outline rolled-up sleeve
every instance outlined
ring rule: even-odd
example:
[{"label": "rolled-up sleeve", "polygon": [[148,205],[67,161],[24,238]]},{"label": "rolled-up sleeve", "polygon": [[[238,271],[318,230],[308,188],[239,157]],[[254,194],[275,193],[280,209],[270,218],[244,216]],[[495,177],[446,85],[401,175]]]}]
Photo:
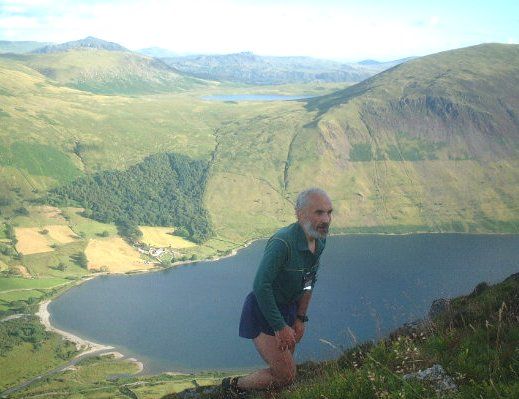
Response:
[{"label": "rolled-up sleeve", "polygon": [[265,248],[263,256],[254,281],[253,290],[257,300],[260,310],[267,321],[274,331],[278,331],[284,328],[286,324],[276,304],[273,288],[273,284],[276,278],[288,260],[289,251],[286,243],[279,239],[270,239]]}]

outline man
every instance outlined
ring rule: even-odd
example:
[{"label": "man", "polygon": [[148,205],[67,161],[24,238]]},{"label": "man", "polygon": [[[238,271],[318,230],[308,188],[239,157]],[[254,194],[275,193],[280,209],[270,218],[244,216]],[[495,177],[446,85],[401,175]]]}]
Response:
[{"label": "man", "polygon": [[322,189],[312,188],[299,193],[295,208],[297,222],[281,229],[270,238],[266,245],[264,253],[254,281],[253,290],[247,297],[244,304],[240,324],[240,336],[253,340],[256,348],[269,367],[246,376],[223,379],[222,386],[228,392],[240,395],[248,390],[287,386],[295,380],[296,368],[293,356],[296,345],[304,335],[307,312],[316,278],[320,256],[324,249],[332,214],[332,205],[329,196]]}]

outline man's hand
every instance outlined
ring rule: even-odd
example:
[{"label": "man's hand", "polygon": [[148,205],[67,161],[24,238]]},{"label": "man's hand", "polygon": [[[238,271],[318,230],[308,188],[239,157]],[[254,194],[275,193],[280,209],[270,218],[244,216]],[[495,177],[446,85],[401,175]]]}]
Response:
[{"label": "man's hand", "polygon": [[275,333],[278,349],[282,350],[282,351],[294,348],[296,342],[295,333],[293,329],[289,326],[285,326],[282,330],[276,331]]},{"label": "man's hand", "polygon": [[294,329],[295,337],[295,342],[298,343],[299,343],[303,336],[305,331],[305,323],[298,319],[296,319],[293,329]]}]

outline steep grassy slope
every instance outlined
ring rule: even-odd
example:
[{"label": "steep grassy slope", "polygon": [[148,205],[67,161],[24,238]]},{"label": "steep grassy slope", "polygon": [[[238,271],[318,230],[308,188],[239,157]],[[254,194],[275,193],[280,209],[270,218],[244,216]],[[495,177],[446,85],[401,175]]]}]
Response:
[{"label": "steep grassy slope", "polygon": [[[220,103],[199,100],[203,95],[218,90],[252,90],[214,86],[182,94],[132,97],[95,95],[62,87],[25,65],[28,59],[0,58],[2,104],[0,140],[5,149],[20,140],[51,145],[67,156],[80,172],[128,167],[156,152],[175,152],[212,162],[205,200],[216,231],[221,237],[237,242],[266,235],[275,228],[292,220],[292,199],[304,186],[321,185],[330,191],[336,207],[335,231],[407,232],[418,231],[517,231],[519,189],[517,168],[518,48],[513,45],[484,45],[434,55],[403,64],[362,83],[307,102],[243,103]],[[20,188],[25,199],[61,182],[50,176],[36,176],[25,169],[3,163],[1,181],[9,191]],[[106,52],[106,58],[118,56],[119,52]],[[61,53],[73,57],[74,51]]]},{"label": "steep grassy slope", "polygon": [[193,78],[184,76],[162,62],[158,60],[126,51],[117,51],[82,47],[80,48],[73,48],[67,51],[49,52],[38,54],[11,55],[5,54],[3,58],[13,58],[21,62],[62,85],[98,94],[136,94],[184,91],[199,86],[207,85],[203,81]]},{"label": "steep grassy slope", "polygon": [[[313,170],[306,173],[317,177],[333,193],[339,213],[344,215],[342,226],[355,227],[410,225],[419,229],[471,231],[481,228],[496,231],[517,231],[519,187],[518,161],[519,155],[519,91],[519,45],[482,45],[424,57],[401,65],[359,84],[325,97],[310,100],[306,108],[320,112],[315,125],[301,132],[300,138],[315,148]],[[303,160],[308,158],[308,151],[300,151],[301,146],[295,145],[288,175],[294,180],[303,181],[305,176],[297,171]]]}]

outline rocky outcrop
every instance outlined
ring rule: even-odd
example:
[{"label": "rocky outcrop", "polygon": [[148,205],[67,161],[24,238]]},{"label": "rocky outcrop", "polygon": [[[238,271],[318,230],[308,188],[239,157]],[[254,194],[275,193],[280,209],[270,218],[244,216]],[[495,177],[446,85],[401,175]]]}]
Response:
[{"label": "rocky outcrop", "polygon": [[431,367],[417,372],[404,375],[404,380],[419,379],[417,380],[425,381],[431,385],[438,395],[446,392],[453,391],[457,390],[457,386],[454,382],[453,378],[448,375],[440,364],[436,364]]}]

